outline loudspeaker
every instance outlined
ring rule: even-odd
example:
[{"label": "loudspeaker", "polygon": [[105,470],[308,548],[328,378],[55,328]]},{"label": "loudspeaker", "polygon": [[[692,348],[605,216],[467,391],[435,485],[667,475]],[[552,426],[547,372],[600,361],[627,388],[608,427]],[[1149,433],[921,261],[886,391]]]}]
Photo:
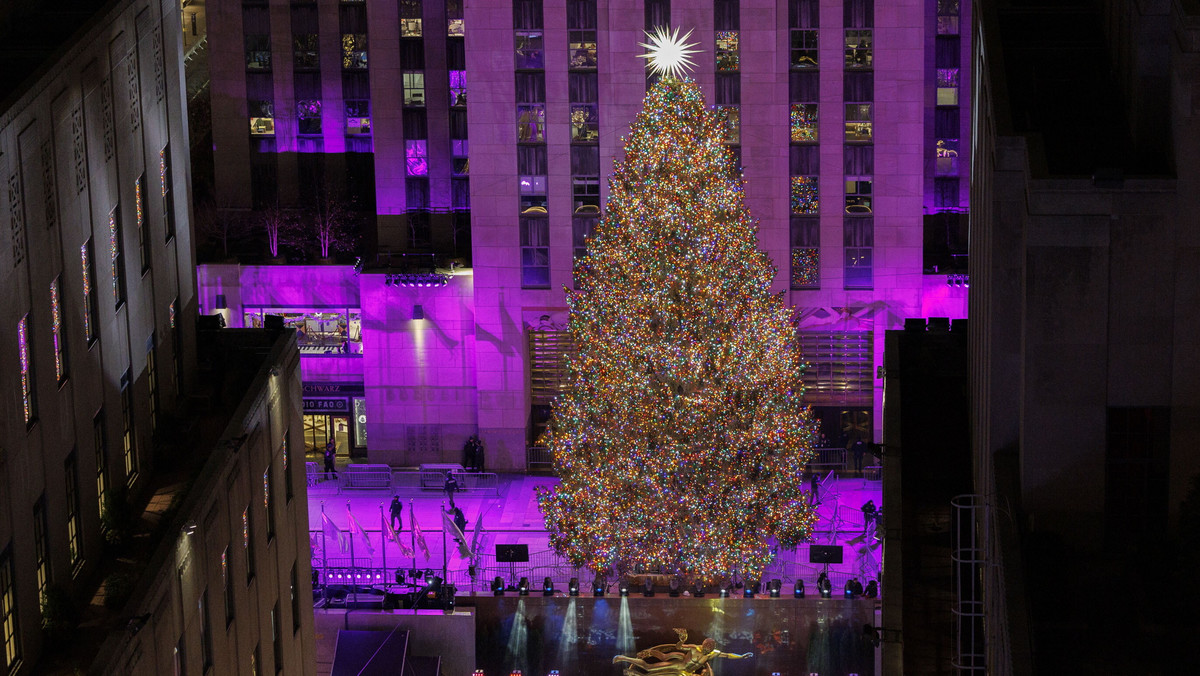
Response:
[{"label": "loudspeaker", "polygon": [[839,545],[832,546],[824,545],[810,545],[809,552],[809,562],[819,564],[841,564],[843,561],[843,547]]},{"label": "loudspeaker", "polygon": [[528,545],[524,544],[498,544],[495,546],[496,554],[496,559],[498,563],[506,563],[529,562],[529,556]]}]

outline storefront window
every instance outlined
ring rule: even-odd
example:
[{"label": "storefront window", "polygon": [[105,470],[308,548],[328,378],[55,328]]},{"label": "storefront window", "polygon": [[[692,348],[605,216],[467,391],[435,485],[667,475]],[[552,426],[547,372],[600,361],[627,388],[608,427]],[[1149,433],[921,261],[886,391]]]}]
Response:
[{"label": "storefront window", "polygon": [[365,399],[360,397],[355,397],[352,401],[353,405],[354,425],[354,438],[356,447],[366,447],[367,443],[366,410]]}]

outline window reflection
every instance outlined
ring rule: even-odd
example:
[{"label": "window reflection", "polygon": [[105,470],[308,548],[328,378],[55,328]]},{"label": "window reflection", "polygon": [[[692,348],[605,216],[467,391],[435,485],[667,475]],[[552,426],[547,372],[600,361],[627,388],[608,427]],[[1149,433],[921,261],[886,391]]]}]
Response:
[{"label": "window reflection", "polygon": [[541,104],[518,105],[517,131],[518,135],[518,142],[544,142],[545,120],[545,106]]},{"label": "window reflection", "polygon": [[244,313],[244,326],[248,328],[264,328],[264,315],[277,315],[283,318],[284,327],[296,330],[300,350],[303,355],[335,355],[339,354],[362,355],[362,331],[361,312],[358,308],[343,309],[267,308],[247,308]]}]

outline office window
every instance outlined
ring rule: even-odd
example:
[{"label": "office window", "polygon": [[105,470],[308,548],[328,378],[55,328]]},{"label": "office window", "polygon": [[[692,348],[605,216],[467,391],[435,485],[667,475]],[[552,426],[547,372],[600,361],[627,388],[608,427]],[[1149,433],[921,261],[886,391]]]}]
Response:
[{"label": "office window", "polygon": [[729,31],[717,31],[715,36],[716,54],[716,71],[721,72],[739,71],[739,31],[731,30]]},{"label": "office window", "polygon": [[467,82],[465,70],[451,70],[448,74],[449,78],[450,104],[453,107],[459,107],[466,106],[467,102]]},{"label": "office window", "polygon": [[594,143],[598,141],[599,131],[598,108],[598,86],[597,77],[594,72],[569,73],[569,91],[571,123],[571,140],[575,143]]},{"label": "office window", "polygon": [[545,104],[545,77],[543,72],[523,72],[515,75],[516,88],[516,103],[521,104]]},{"label": "office window", "polygon": [[131,486],[136,478],[139,467],[133,421],[132,385],[130,371],[126,370],[121,377],[120,388],[122,415],[122,436],[124,463],[127,481]]},{"label": "office window", "polygon": [[281,673],[283,666],[283,660],[282,639],[279,624],[279,603],[277,600],[271,611],[270,617],[274,664],[274,669],[276,673]]},{"label": "office window", "polygon": [[400,0],[399,6],[400,32],[402,37],[422,37],[422,11],[421,0]]},{"label": "office window", "polygon": [[290,573],[289,595],[290,599],[293,629],[293,633],[297,632],[301,625],[301,617],[300,594],[298,582],[297,563],[293,562]]},{"label": "office window", "polygon": [[159,392],[157,370],[157,352],[156,335],[152,332],[147,342],[148,348],[146,355],[146,367],[148,390],[148,400],[152,434],[157,428],[159,405]]},{"label": "office window", "polygon": [[242,9],[246,71],[271,71],[271,65],[270,24],[268,7],[264,5],[244,5]]},{"label": "office window", "polygon": [[845,0],[843,5],[844,11],[844,25],[849,28],[869,28],[873,26],[874,4],[874,0]]},{"label": "office window", "polygon": [[850,142],[870,142],[873,137],[872,131],[873,73],[848,71],[845,75],[844,83],[845,117],[845,141]]},{"label": "office window", "polygon": [[[293,483],[293,474],[292,465],[289,460],[289,452],[287,438],[287,430],[284,431],[284,440],[281,447],[281,460],[284,471],[285,491],[286,503],[290,503],[294,496]],[[361,341],[361,321],[360,319],[359,330],[359,337]]]},{"label": "office window", "polygon": [[818,176],[791,176],[791,182],[790,201],[792,214],[817,214],[819,206],[818,195]]},{"label": "office window", "polygon": [[844,286],[848,289],[868,289],[873,287],[872,264],[873,240],[873,218],[846,217],[844,221]]},{"label": "office window", "polygon": [[61,299],[60,289],[61,275],[52,281],[50,287],[50,297],[52,340],[54,350],[56,382],[62,384],[67,378],[66,338],[62,324]]},{"label": "office window", "polygon": [[522,271],[522,288],[548,288],[550,283],[549,272],[549,263],[548,220],[542,217],[521,216],[520,221],[520,236]]},{"label": "office window", "polygon": [[105,507],[107,484],[107,473],[108,461],[106,427],[104,410],[102,406],[93,417],[93,431],[96,472],[96,479],[98,502],[98,513],[103,514]]},{"label": "office window", "polygon": [[791,289],[814,289],[819,287],[819,246],[820,224],[818,218],[793,216],[790,221],[791,258]]},{"label": "office window", "polygon": [[952,68],[938,68],[936,77],[937,81],[937,85],[936,102],[938,106],[951,106],[958,105],[959,101],[959,68],[954,67]]},{"label": "office window", "polygon": [[235,614],[234,587],[230,582],[229,560],[230,546],[226,546],[221,555],[220,563],[224,593],[225,615],[226,628],[234,621]]},{"label": "office window", "polygon": [[469,164],[468,149],[469,145],[466,139],[451,139],[452,173],[456,176],[465,176],[469,174]]},{"label": "office window", "polygon": [[518,172],[520,208],[521,213],[527,213],[536,212],[545,213],[548,207],[547,173],[546,150],[545,146],[519,146],[518,151]]},{"label": "office window", "polygon": [[427,211],[430,207],[430,193],[428,180],[422,177],[413,177],[405,180],[406,205],[409,211]]},{"label": "office window", "polygon": [[274,120],[273,101],[251,99],[247,101],[251,136],[275,136]]},{"label": "office window", "polygon": [[246,569],[246,583],[250,584],[254,577],[255,566],[254,545],[252,535],[252,516],[250,512],[250,505],[244,509],[242,517],[243,533],[243,539]]},{"label": "office window", "polygon": [[960,9],[960,0],[937,0],[936,6],[937,16],[937,33],[940,35],[955,35],[959,34]]},{"label": "office window", "polygon": [[210,617],[210,611],[208,601],[208,591],[206,588],[198,600],[198,610],[200,618],[200,638],[202,661],[202,671],[206,672],[213,666],[213,654],[212,635]]},{"label": "office window", "polygon": [[518,70],[539,70],[544,68],[543,34],[541,30],[516,30],[515,35],[515,51],[516,55],[514,68]]},{"label": "office window", "polygon": [[302,135],[321,135],[322,100],[318,99],[302,99],[296,101],[296,106],[298,122],[298,133]]},{"label": "office window", "polygon": [[447,0],[446,6],[447,22],[447,35],[451,37],[462,37],[465,33],[465,28],[463,14],[463,5],[462,0]]},{"label": "office window", "polygon": [[160,178],[161,194],[163,202],[163,219],[166,241],[168,242],[175,236],[175,222],[173,186],[173,179],[171,165],[170,145],[168,144],[161,149],[159,155],[160,163]]},{"label": "office window", "polygon": [[346,134],[351,135],[371,135],[370,99],[357,99],[344,101],[346,117]]},{"label": "office window", "polygon": [[33,374],[33,361],[30,351],[31,343],[30,338],[29,313],[19,320],[17,329],[18,351],[22,396],[24,419],[27,426],[32,425],[36,419],[36,409],[35,380]]},{"label": "office window", "polygon": [[789,146],[789,173],[793,176],[817,176],[820,172],[820,147],[812,144]]},{"label": "office window", "polygon": [[791,34],[790,64],[792,68],[813,68],[818,66],[818,33],[816,29],[792,29]]},{"label": "office window", "polygon": [[11,544],[0,555],[0,627],[3,633],[6,674],[17,670],[21,663],[21,652],[20,635],[18,623],[17,602],[14,586]]},{"label": "office window", "polygon": [[872,29],[846,29],[845,34],[845,65],[846,69],[861,68],[871,68],[873,64],[873,42]]},{"label": "office window", "polygon": [[263,496],[264,506],[267,517],[267,537],[268,541],[272,540],[275,535],[275,515],[274,506],[271,497],[271,488],[273,481],[273,475],[272,466],[269,465],[263,476]]},{"label": "office window", "polygon": [[341,36],[342,44],[342,65],[344,70],[365,70],[368,66],[368,58],[367,35],[363,33],[346,33]]},{"label": "office window", "polygon": [[144,173],[135,180],[135,208],[136,220],[139,242],[139,251],[142,273],[143,277],[151,269],[151,257],[148,228],[145,220],[143,187],[145,182],[145,175]]},{"label": "office window", "polygon": [[402,76],[403,98],[403,102],[405,106],[421,107],[425,105],[425,96],[424,73],[420,71],[405,71]]},{"label": "office window", "polygon": [[582,70],[595,69],[597,65],[597,42],[595,30],[574,30],[569,32],[568,40],[569,62],[569,68],[573,70]]},{"label": "office window", "polygon": [[714,29],[717,31],[737,31],[740,27],[740,13],[739,0],[715,0],[713,4],[714,6]]},{"label": "office window", "polygon": [[845,180],[845,213],[851,215],[862,215],[872,213],[872,202],[871,198],[872,188],[872,181],[867,177],[861,177],[847,176]]},{"label": "office window", "polygon": [[598,220],[598,216],[594,215],[576,215],[572,220],[572,233],[573,257],[576,262],[585,257],[587,252],[587,243],[594,233]]},{"label": "office window", "polygon": [[455,211],[466,211],[470,209],[470,202],[469,183],[468,179],[455,177],[451,179],[451,208]]},{"label": "office window", "polygon": [[939,178],[934,178],[935,207],[941,209],[957,209],[959,206],[959,180],[957,177],[951,178]]},{"label": "office window", "polygon": [[114,207],[108,216],[108,223],[113,293],[116,308],[120,308],[125,303],[125,282],[123,272],[123,244],[122,239],[119,207]]},{"label": "office window", "polygon": [[958,174],[958,159],[959,139],[955,138],[938,138],[935,143],[935,174],[939,176],[953,176]]},{"label": "office window", "polygon": [[39,599],[43,598],[51,577],[50,564],[47,539],[48,535],[48,524],[45,506],[45,494],[38,498],[33,507],[33,528],[36,577]]},{"label": "office window", "polygon": [[791,102],[789,114],[790,140],[794,143],[814,143],[818,141],[818,102],[820,98],[819,87],[819,75],[817,71],[801,71],[789,73],[789,98]]},{"label": "office window", "polygon": [[78,570],[83,561],[83,556],[81,538],[81,508],[78,482],[76,453],[74,448],[64,461],[65,506],[67,511],[66,517],[67,538],[69,561],[73,572]]},{"label": "office window", "polygon": [[670,0],[645,0],[644,7],[644,24],[647,29],[651,29],[659,26],[666,27],[670,25],[671,21],[671,5]]},{"label": "office window", "polygon": [[[294,70],[319,70],[319,42],[317,33],[294,35],[293,41],[294,57]],[[294,6],[293,10],[301,10],[303,6]]]},{"label": "office window", "polygon": [[717,113],[722,116],[725,130],[724,141],[727,144],[736,144],[740,143],[740,106],[735,104],[728,104],[724,105],[718,105],[714,107]]},{"label": "office window", "polygon": [[94,257],[92,239],[88,239],[80,248],[84,300],[83,315],[86,343],[90,346],[98,336],[98,312],[96,295],[93,291],[92,284],[95,276],[93,262]]},{"label": "office window", "polygon": [[428,175],[427,153],[427,142],[421,139],[405,141],[406,153],[406,174],[410,176],[424,176]]}]

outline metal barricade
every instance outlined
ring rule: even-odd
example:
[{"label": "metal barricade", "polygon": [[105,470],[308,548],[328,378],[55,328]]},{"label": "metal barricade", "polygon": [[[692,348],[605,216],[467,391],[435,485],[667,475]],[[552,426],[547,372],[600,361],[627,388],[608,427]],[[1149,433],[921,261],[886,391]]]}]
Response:
[{"label": "metal barricade", "polygon": [[391,485],[391,469],[389,465],[358,464],[347,466],[342,472],[338,473],[341,487],[347,489],[365,489],[388,490]]}]

